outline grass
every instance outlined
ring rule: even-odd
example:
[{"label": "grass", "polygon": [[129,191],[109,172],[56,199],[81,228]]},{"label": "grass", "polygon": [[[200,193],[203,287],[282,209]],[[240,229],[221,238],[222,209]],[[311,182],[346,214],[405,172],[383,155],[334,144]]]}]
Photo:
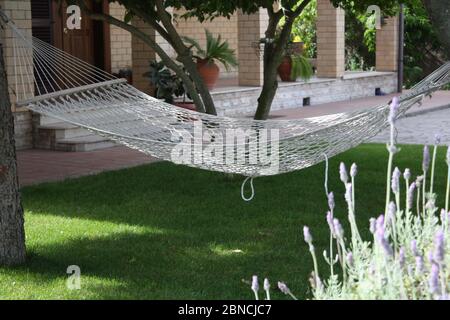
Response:
[{"label": "grass", "polygon": [[[252,293],[242,279],[250,279],[253,274],[269,278],[274,282],[283,279],[300,298],[309,298],[308,279],[313,263],[301,233],[303,225],[310,225],[319,254],[328,244],[328,232],[325,220],[326,201],[323,189],[323,164],[309,169],[279,176],[255,179],[256,198],[248,204],[240,200],[240,186],[242,178],[231,179],[221,174],[197,170],[165,163],[156,163],[150,165],[55,183],[49,183],[22,189],[26,218],[28,261],[26,265],[18,268],[0,268],[0,298],[7,299],[253,299]],[[346,220],[342,186],[337,175],[340,160],[350,165],[354,161],[360,166],[356,189],[357,203],[357,220],[367,238],[368,218],[378,216],[383,209],[387,152],[384,145],[364,145],[330,160],[330,190],[336,191],[337,215],[341,220]],[[409,167],[416,174],[420,171],[422,148],[417,146],[404,146],[395,163],[401,168]],[[69,265],[80,265],[82,289],[71,291],[66,288],[66,270]],[[437,170],[437,191],[443,196],[446,170],[444,160],[444,152],[441,148]],[[273,292],[273,299],[286,298],[278,292]],[[322,275],[327,271],[325,263],[320,261]]]}]

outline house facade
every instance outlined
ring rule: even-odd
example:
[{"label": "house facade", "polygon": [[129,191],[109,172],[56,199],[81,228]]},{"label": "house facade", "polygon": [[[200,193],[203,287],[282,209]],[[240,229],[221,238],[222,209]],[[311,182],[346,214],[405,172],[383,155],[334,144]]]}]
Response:
[{"label": "house facade", "polygon": [[[381,29],[377,30],[376,72],[345,72],[345,12],[332,6],[329,0],[318,0],[317,39],[317,70],[315,78],[308,82],[281,83],[272,109],[292,108],[329,102],[347,100],[374,95],[376,90],[391,93],[397,91],[398,49],[398,17],[386,18]],[[143,75],[148,69],[150,61],[158,58],[154,51],[137,38],[117,27],[83,18],[81,30],[68,30],[65,25],[68,16],[65,7],[59,7],[51,0],[0,0],[0,6],[15,22],[21,28],[41,39],[73,55],[109,72],[118,73],[122,70],[131,69],[133,76],[133,85],[144,92],[152,92],[151,84]],[[263,81],[263,64],[258,43],[264,34],[269,18],[264,10],[250,15],[237,12],[230,18],[217,18],[210,22],[200,23],[193,19],[177,19],[176,26],[180,34],[197,39],[202,46],[205,42],[205,28],[227,40],[238,56],[239,66],[229,71],[221,70],[220,86],[212,92],[219,114],[233,116],[241,114],[248,114],[254,111]],[[57,140],[64,136],[64,141],[70,140],[70,134],[58,132],[67,129],[64,125],[54,123],[49,119],[42,119],[23,109],[13,106],[15,121],[17,149],[23,149],[37,147],[62,150],[70,151],[89,150],[85,148],[64,148]],[[117,4],[109,4],[106,0],[101,3],[92,2],[92,10],[111,14],[121,20],[125,14],[125,9]],[[170,55],[174,55],[173,49],[152,28],[135,19],[131,23],[154,38]],[[5,62],[8,68],[12,68],[13,60],[7,31],[0,31],[0,41],[3,45]],[[86,131],[74,135],[73,139],[87,136]],[[8,74],[9,85],[14,85],[15,79]],[[97,147],[105,147],[109,144],[101,141]],[[184,11],[178,11],[173,14],[180,15]]]}]

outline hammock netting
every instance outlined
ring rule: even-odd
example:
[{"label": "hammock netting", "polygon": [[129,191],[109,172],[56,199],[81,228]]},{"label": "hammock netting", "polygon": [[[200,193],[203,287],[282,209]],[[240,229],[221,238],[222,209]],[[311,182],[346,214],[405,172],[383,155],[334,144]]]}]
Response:
[{"label": "hammock netting", "polygon": [[[246,118],[233,118],[209,115],[176,107],[149,96],[130,85],[123,79],[119,79],[47,43],[23,33],[12,21],[8,20],[2,24],[9,29],[13,40],[16,103],[33,111],[89,130],[97,134],[159,159],[173,161],[173,149],[189,140],[193,158],[204,155],[205,145],[219,145],[238,154],[244,150],[244,158],[248,159],[253,152],[259,153],[257,141],[266,134],[269,145],[276,140],[269,133],[274,130],[278,133],[277,138],[279,166],[276,171],[271,171],[268,163],[245,161],[191,161],[183,164],[198,168],[253,177],[283,173],[301,169],[314,165],[356,146],[376,135],[388,126],[389,103],[362,110],[304,119],[259,121]],[[400,98],[399,117],[425,97],[450,82],[450,63],[446,63]],[[223,141],[219,138],[234,130],[240,130],[248,135],[240,143]],[[197,139],[194,133],[200,123],[207,139]]]}]

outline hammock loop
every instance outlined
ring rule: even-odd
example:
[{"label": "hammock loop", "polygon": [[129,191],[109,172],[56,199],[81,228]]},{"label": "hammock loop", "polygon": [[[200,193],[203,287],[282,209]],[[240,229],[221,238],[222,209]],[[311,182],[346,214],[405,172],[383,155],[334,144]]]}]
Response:
[{"label": "hammock loop", "polygon": [[[250,177],[249,175],[243,182],[241,188],[241,195],[242,199],[246,202],[248,202],[252,201],[255,195],[255,192],[253,183],[254,177]],[[245,194],[245,187],[247,183],[248,182],[250,183],[251,193],[250,197],[246,197]]]}]

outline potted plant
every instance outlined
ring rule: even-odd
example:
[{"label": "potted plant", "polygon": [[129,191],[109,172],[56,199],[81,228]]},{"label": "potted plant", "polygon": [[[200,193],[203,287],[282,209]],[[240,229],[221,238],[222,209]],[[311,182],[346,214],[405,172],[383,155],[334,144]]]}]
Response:
[{"label": "potted plant", "polygon": [[290,42],[285,50],[285,54],[281,63],[278,68],[278,73],[282,81],[287,82],[295,82],[299,78],[303,79],[308,80],[312,77],[313,73],[313,69],[311,64],[307,58],[303,54],[303,42],[298,41],[296,38],[293,42]]},{"label": "potted plant", "polygon": [[216,38],[207,30],[205,28],[206,40],[206,47],[204,50],[196,40],[188,37],[183,38],[186,43],[190,45],[191,51],[194,47],[196,51],[193,55],[197,61],[197,68],[204,82],[210,91],[214,88],[220,73],[220,70],[216,62],[221,63],[228,72],[232,66],[233,67],[238,66],[235,50],[231,49],[227,41],[222,41],[221,34]]},{"label": "potted plant", "polygon": [[[148,77],[155,89],[155,97],[173,105],[187,109],[192,110],[196,110],[195,104],[186,100],[187,95],[184,86],[183,82],[165,66],[162,62],[152,61],[150,64],[150,70],[143,75]],[[182,101],[175,101],[175,97],[180,97],[184,97]]]}]

